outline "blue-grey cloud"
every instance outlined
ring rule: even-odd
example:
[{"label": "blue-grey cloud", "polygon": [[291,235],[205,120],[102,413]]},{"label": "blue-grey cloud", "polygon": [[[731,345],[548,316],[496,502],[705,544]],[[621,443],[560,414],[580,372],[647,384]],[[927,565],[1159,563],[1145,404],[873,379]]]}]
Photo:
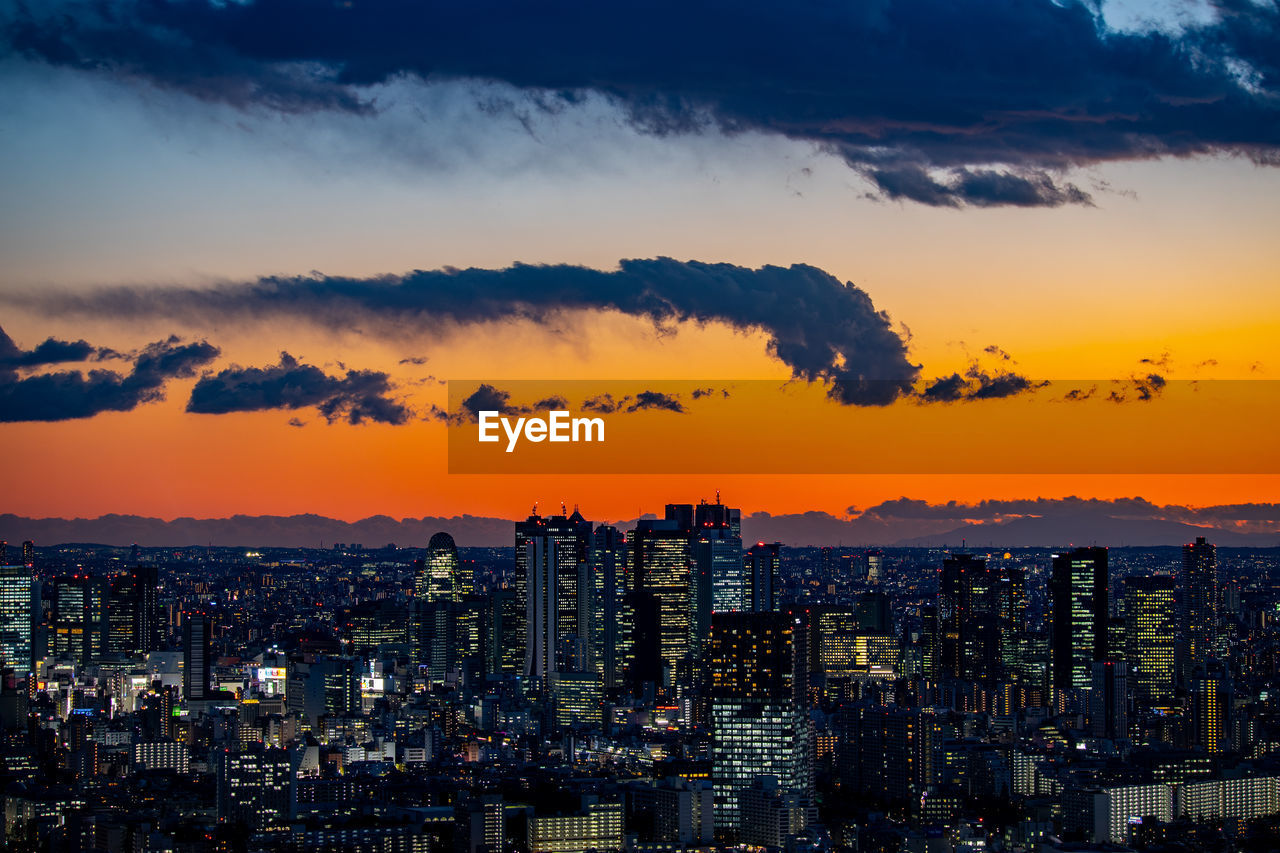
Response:
[{"label": "blue-grey cloud", "polygon": [[905,341],[864,291],[810,265],[746,267],[660,259],[622,261],[615,272],[568,265],[518,265],[499,270],[449,268],[361,279],[323,276],[263,278],[253,282],[210,288],[107,288],[86,293],[4,294],[0,299],[35,310],[121,318],[170,317],[202,325],[217,317],[250,323],[266,317],[300,318],[336,330],[349,329],[357,322],[398,334],[416,334],[425,329],[504,320],[551,321],[569,310],[612,310],[649,320],[661,328],[677,322],[722,323],[742,330],[760,330],[768,337],[768,349],[802,380],[826,382],[831,399],[849,405],[886,405],[911,392],[920,368],[909,360]]},{"label": "blue-grey cloud", "polygon": [[114,355],[114,351],[97,349],[83,339],[72,342],[50,337],[30,350],[22,350],[2,328],[0,328],[0,368],[37,367],[55,364],[84,362],[92,357],[110,357]]},{"label": "blue-grey cloud", "polygon": [[373,422],[399,425],[408,421],[412,413],[407,407],[390,396],[391,390],[389,377],[385,372],[366,370],[347,370],[344,376],[330,376],[318,367],[301,363],[288,353],[282,353],[279,363],[262,367],[230,367],[215,374],[203,376],[193,388],[187,406],[189,413],[219,414],[277,409],[315,408],[331,423],[340,420],[353,424]]},{"label": "blue-grey cloud", "polygon": [[531,103],[552,111],[596,91],[615,101],[638,127],[650,133],[760,131],[814,143],[849,162],[886,197],[944,206],[1089,204],[1089,194],[1061,177],[1070,168],[1107,161],[1228,152],[1273,165],[1279,161],[1280,11],[1274,3],[1216,0],[1212,19],[1175,31],[1119,32],[1108,29],[1095,3],[1072,0],[998,0],[969,4],[937,0],[849,3],[614,2],[587,6],[562,0],[533,4],[382,0],[319,4],[302,0],[248,0],[244,2],[133,0],[110,5],[84,0],[44,5],[11,4],[2,24],[6,51],[36,60],[181,90],[201,99],[282,111],[334,110],[376,112],[372,86],[396,79],[501,81],[527,91]]},{"label": "blue-grey cloud", "polygon": [[162,399],[164,385],[169,379],[192,377],[197,369],[219,356],[220,349],[203,341],[183,345],[176,336],[147,346],[137,354],[131,371],[125,375],[112,371],[96,369],[83,373],[76,371],[61,371],[23,376],[15,369],[0,364],[0,422],[57,421],[85,418],[107,411],[129,411],[141,404]]}]

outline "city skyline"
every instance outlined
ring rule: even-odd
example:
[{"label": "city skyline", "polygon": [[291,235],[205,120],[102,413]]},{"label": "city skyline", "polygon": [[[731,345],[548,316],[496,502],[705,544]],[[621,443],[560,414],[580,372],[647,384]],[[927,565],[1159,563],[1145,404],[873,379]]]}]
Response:
[{"label": "city skyline", "polygon": [[[374,4],[311,16],[310,30],[281,26],[293,9],[267,0],[199,13],[162,15],[128,4],[118,19],[5,8],[0,177],[7,189],[1,224],[0,434],[18,490],[0,508],[19,516],[76,518],[118,513],[170,519],[313,513],[350,522],[375,515],[518,518],[528,505],[570,499],[618,520],[666,497],[669,479],[572,474],[537,481],[448,473],[443,380],[579,380],[791,383],[773,402],[833,441],[871,421],[887,436],[911,412],[936,434],[1029,417],[1039,381],[1081,383],[1102,393],[1079,406],[1118,426],[1136,414],[1174,411],[1174,383],[1245,382],[1268,388],[1280,370],[1274,222],[1280,210],[1268,42],[1275,21],[1269,9],[1138,3],[1004,5],[960,15],[914,0],[884,19],[763,6],[739,21],[745,53],[721,43],[715,15],[686,13],[685,25],[619,42],[613,63],[582,48],[632,31],[605,18],[520,24],[582,64],[551,70],[523,50],[496,64],[472,37],[492,24],[458,13],[459,44],[396,40],[431,16]],[[1280,530],[1274,445],[1256,432],[1280,407],[1270,391],[1251,418],[1183,410],[1160,435],[1158,470],[1103,463],[1079,477],[1006,470],[999,447],[982,450],[965,476],[928,466],[906,472],[763,474],[745,457],[733,476],[677,475],[682,494],[731,493],[748,512],[848,514],[904,497],[929,503],[1139,497],[1165,507],[1240,507],[1218,529]],[[683,424],[714,424],[711,407],[685,399],[683,415],[661,407],[617,416],[666,436]],[[832,33],[828,51],[767,63],[778,33]],[[342,14],[400,47],[375,60],[348,37]],[[195,41],[217,45],[202,65],[175,47]],[[859,390],[862,379],[889,384],[888,407]],[[963,32],[970,58],[932,47]],[[892,31],[904,53],[864,49]],[[941,80],[956,87],[954,105],[929,95]],[[259,29],[274,48],[244,41],[239,25]],[[1039,51],[1009,43],[1000,32],[1026,32]],[[720,58],[712,81],[695,45]],[[1010,54],[1034,69],[1028,78],[1000,58]],[[808,111],[779,93],[810,92]]]}]

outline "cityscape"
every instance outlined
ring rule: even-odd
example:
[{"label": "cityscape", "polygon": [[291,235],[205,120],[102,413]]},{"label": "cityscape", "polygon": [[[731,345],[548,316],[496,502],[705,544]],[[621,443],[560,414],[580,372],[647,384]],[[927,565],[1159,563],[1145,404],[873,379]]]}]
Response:
[{"label": "cityscape", "polygon": [[49,853],[1280,853],[1280,38],[1280,0],[489,0],[0,0],[0,850]]},{"label": "cityscape", "polygon": [[514,522],[511,547],[459,548],[446,530],[417,545],[342,543],[311,549],[0,544],[0,639],[5,837],[10,850],[287,850],[565,853],[694,850],[867,851],[1270,850],[1280,843],[1280,597],[1275,548],[1219,548],[1204,539],[1165,548],[970,549],[803,547],[741,540],[741,512],[717,501],[670,505],[625,529],[591,522],[576,509]]}]

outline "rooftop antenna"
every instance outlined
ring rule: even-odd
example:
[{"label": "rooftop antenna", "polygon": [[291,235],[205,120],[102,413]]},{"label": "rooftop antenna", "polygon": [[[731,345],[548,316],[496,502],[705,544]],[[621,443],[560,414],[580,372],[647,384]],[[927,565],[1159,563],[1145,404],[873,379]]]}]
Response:
[{"label": "rooftop antenna", "polygon": [[566,504],[562,499],[561,504],[561,516],[568,516]]},{"label": "rooftop antenna", "polygon": [[716,489],[716,504],[719,505],[721,504],[720,491],[719,489]]}]

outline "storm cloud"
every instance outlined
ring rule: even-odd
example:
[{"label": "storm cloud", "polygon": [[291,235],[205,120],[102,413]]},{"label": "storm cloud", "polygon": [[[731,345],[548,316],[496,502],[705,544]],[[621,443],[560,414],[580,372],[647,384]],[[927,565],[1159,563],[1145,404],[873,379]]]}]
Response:
[{"label": "storm cloud", "polygon": [[71,0],[47,4],[13,4],[0,18],[4,53],[180,91],[203,100],[286,113],[323,110],[377,113],[376,86],[391,81],[497,81],[524,91],[533,107],[554,113],[595,92],[612,101],[638,130],[656,134],[755,131],[810,142],[849,163],[884,197],[938,206],[1050,206],[1091,203],[1090,194],[1062,177],[1073,168],[1110,161],[1230,153],[1273,165],[1280,160],[1280,11],[1274,3],[1216,0],[1207,18],[1176,30],[1117,31],[1109,28],[1097,3],[1007,0],[965,4],[936,0],[897,0],[891,3],[657,2],[494,4],[383,0],[318,4],[301,0],[256,0],[235,3],[138,1],[109,5]]},{"label": "storm cloud", "polygon": [[621,261],[615,272],[568,265],[518,265],[498,270],[449,268],[367,278],[320,276],[263,278],[253,282],[209,288],[107,288],[82,294],[52,293],[3,297],[10,302],[43,311],[124,318],[165,317],[202,325],[215,318],[249,322],[271,317],[302,319],[336,331],[360,326],[407,336],[433,329],[486,322],[524,320],[547,323],[569,310],[615,311],[649,320],[660,329],[679,322],[723,323],[737,329],[763,331],[770,351],[802,380],[826,382],[831,399],[850,405],[886,405],[911,392],[920,368],[909,360],[906,341],[863,290],[809,265],[746,267],[659,258]]},{"label": "storm cloud", "polygon": [[386,373],[368,370],[348,370],[344,376],[330,376],[318,367],[302,363],[285,351],[277,364],[264,367],[231,367],[200,379],[194,387],[187,405],[187,412],[210,414],[314,407],[331,423],[340,420],[353,424],[372,422],[399,425],[407,422],[412,414],[407,407],[390,396],[390,380]]},{"label": "storm cloud", "polygon": [[[184,344],[176,336],[147,346],[137,353],[132,370],[125,375],[112,371],[96,369],[83,373],[79,371],[62,371],[22,375],[6,362],[0,362],[0,422],[57,421],[85,418],[107,411],[129,411],[141,404],[162,399],[164,385],[170,379],[194,376],[197,368],[209,363],[221,353],[218,348],[204,341]],[[24,355],[19,351],[18,359],[27,367],[51,362],[33,360],[33,354],[44,351],[46,359],[59,355],[57,350],[48,346],[53,338]],[[0,345],[13,342],[3,335]],[[76,354],[84,349],[72,345]],[[70,360],[59,356],[57,362]]]}]

